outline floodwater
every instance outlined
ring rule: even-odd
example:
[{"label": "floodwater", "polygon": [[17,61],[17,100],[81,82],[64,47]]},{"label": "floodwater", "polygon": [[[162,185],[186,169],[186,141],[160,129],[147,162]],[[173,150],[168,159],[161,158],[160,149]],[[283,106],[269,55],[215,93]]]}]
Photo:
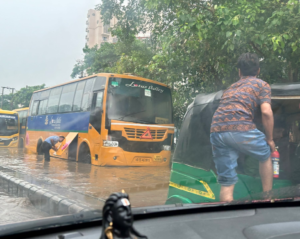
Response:
[{"label": "floodwater", "polygon": [[47,217],[50,215],[46,214],[48,213],[42,212],[37,209],[30,203],[29,199],[25,198],[17,197],[13,197],[3,192],[0,192],[0,225],[3,224],[22,222],[26,221],[31,220]]},{"label": "floodwater", "polygon": [[0,148],[0,171],[4,172],[21,179],[61,194],[88,206],[101,209],[106,198],[113,192],[119,192],[123,189],[129,194],[132,206],[137,207],[152,206],[164,204],[167,198],[168,186],[170,171],[169,167],[102,167],[55,158],[51,158],[50,162],[44,162],[43,157],[32,154],[24,153],[24,150],[15,148]]}]

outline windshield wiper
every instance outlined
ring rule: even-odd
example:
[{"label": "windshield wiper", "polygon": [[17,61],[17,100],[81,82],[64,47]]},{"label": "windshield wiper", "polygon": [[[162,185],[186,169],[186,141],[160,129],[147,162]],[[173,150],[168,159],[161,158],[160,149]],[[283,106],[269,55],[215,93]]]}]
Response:
[{"label": "windshield wiper", "polygon": [[142,110],[144,111],[135,112],[128,114],[118,118],[118,119],[115,120],[123,120],[125,117],[139,113],[145,112],[147,110]]},{"label": "windshield wiper", "polygon": [[153,124],[157,124],[154,122],[142,120],[135,120],[131,122],[142,123]]}]

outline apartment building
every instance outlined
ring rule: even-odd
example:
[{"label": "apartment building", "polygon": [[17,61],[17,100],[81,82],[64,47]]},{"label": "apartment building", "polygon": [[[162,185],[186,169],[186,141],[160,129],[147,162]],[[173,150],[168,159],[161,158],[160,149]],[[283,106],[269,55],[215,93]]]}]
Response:
[{"label": "apartment building", "polygon": [[[113,27],[117,22],[116,18],[111,19],[110,24],[106,25],[102,22],[101,17],[101,15],[99,11],[92,9],[90,9],[87,16],[88,18],[86,22],[87,26],[86,31],[87,33],[86,38],[86,42],[89,48],[91,48],[95,46],[96,45],[101,46],[102,43],[106,42],[113,43],[117,42],[117,38],[112,36],[110,32],[109,33],[109,28]],[[150,32],[145,32],[147,33],[140,33],[136,35],[137,39],[142,40],[149,38],[150,38]]]},{"label": "apartment building", "polygon": [[109,32],[109,28],[113,27],[116,23],[117,21],[115,17],[111,19],[110,24],[104,24],[101,19],[101,15],[100,12],[93,9],[90,9],[88,12],[86,24],[87,26],[86,31],[87,33],[86,38],[86,42],[89,48],[91,48],[95,46],[96,45],[100,46],[102,43],[106,42],[113,43],[117,41],[117,37],[112,37],[111,33]]}]

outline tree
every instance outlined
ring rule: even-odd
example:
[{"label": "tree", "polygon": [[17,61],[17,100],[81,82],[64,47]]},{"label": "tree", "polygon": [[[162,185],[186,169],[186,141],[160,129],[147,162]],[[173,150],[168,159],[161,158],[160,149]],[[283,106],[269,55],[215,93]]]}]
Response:
[{"label": "tree", "polygon": [[[33,93],[35,91],[45,88],[45,84],[41,84],[43,85],[31,86],[27,86],[23,88],[22,88],[14,94],[12,95],[11,93],[9,94],[4,95],[3,105],[3,109],[6,110],[10,110],[19,108],[28,107]],[[11,106],[11,101],[12,103],[12,109]]]},{"label": "tree", "polygon": [[[97,9],[101,11],[104,21],[109,22],[113,15],[118,19],[118,23],[111,30],[112,34],[118,37],[119,42],[115,47],[116,59],[110,66],[110,70],[120,73],[129,72],[168,84],[173,89],[174,111],[179,123],[187,106],[198,93],[207,93],[225,88],[238,79],[236,63],[240,54],[246,52],[256,52],[260,58],[261,70],[260,77],[270,83],[279,82],[296,82],[300,80],[299,70],[300,66],[300,4],[298,0],[210,0],[130,0],[126,1],[122,0],[102,0],[102,4],[98,5]],[[134,37],[138,32],[147,30],[151,32],[151,42],[138,48]],[[90,57],[92,63],[98,58]]]},{"label": "tree", "polygon": [[[138,28],[150,30],[152,34],[152,43],[154,54],[153,58],[145,65],[133,60],[131,56],[122,57],[120,61],[124,65],[128,65],[142,76],[161,81],[170,85],[176,93],[173,93],[174,102],[181,102],[175,105],[175,115],[182,115],[182,105],[188,105],[196,94],[203,92],[209,92],[224,89],[237,79],[237,70],[235,66],[238,56],[244,52],[254,52],[258,54],[261,60],[261,72],[260,77],[270,83],[299,81],[300,53],[300,35],[299,0],[254,0],[250,1],[244,0],[212,0],[208,1],[190,0],[129,0],[126,8],[122,0],[103,0],[99,7],[106,21],[112,16],[116,16],[120,24],[113,30],[122,35],[126,29],[133,29],[133,33],[137,29],[136,25],[127,18],[133,11],[138,24],[143,24]],[[109,14],[105,13],[109,8]]]},{"label": "tree", "polygon": [[118,54],[115,44],[107,43],[103,43],[99,48],[96,44],[96,46],[92,48],[88,48],[86,45],[84,49],[83,48],[84,55],[85,53],[83,62],[79,60],[75,65],[72,72],[71,77],[73,78],[78,77],[82,77],[85,70],[88,75],[89,75],[101,72],[112,72],[111,68],[113,68],[120,57],[120,54]]}]

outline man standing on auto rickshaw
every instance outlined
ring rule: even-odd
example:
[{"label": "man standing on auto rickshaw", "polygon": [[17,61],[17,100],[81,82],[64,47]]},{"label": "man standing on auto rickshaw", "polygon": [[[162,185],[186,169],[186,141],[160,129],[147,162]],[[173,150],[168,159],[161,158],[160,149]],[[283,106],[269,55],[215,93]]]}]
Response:
[{"label": "man standing on auto rickshaw", "polygon": [[[264,192],[271,191],[273,182],[273,170],[271,158],[271,152],[275,151],[275,145],[273,139],[273,128],[274,124],[273,113],[271,107],[271,90],[270,85],[257,77],[260,71],[259,64],[259,60],[256,54],[248,53],[243,53],[238,60],[238,64],[240,80],[230,86],[223,94],[218,108],[214,114],[212,121],[210,139],[212,146],[214,162],[217,170],[218,177],[218,181],[221,185],[220,197],[220,201],[229,202],[233,200],[234,187],[238,180],[237,174],[235,170],[240,152],[259,160],[259,171]],[[257,129],[255,124],[253,123],[254,113],[260,107],[262,115],[262,121],[266,135]]]}]

